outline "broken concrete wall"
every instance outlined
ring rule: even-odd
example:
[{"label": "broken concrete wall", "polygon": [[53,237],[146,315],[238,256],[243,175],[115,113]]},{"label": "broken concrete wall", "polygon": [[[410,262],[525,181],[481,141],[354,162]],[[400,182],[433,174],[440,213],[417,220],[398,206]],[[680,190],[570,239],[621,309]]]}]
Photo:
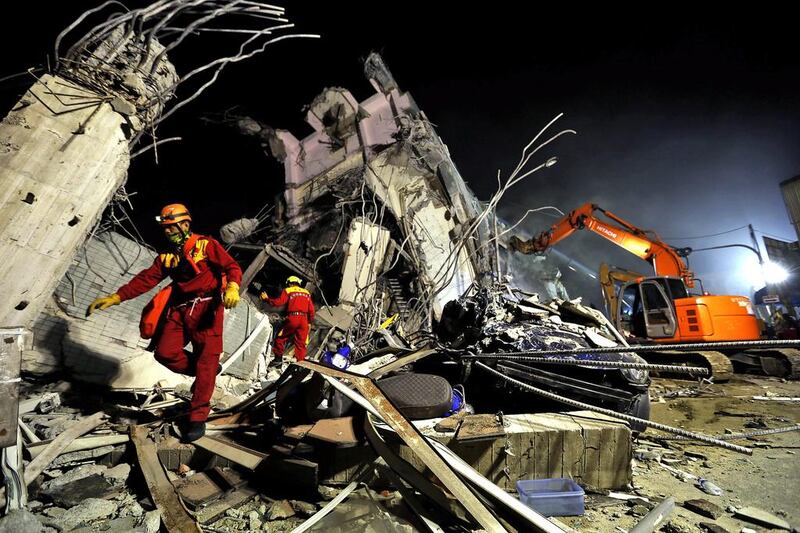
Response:
[{"label": "broken concrete wall", "polygon": [[[260,124],[274,156],[283,162],[285,173],[285,211],[278,205],[271,242],[284,246],[314,265],[309,279],[321,289],[321,298],[325,304],[318,314],[322,323],[347,330],[350,338],[360,341],[367,352],[371,336],[388,317],[397,314],[396,333],[413,345],[412,335],[429,332],[441,318],[446,303],[464,297],[471,290],[494,289],[512,282],[523,289],[540,294],[543,299],[566,298],[558,270],[531,260],[529,268],[510,268],[492,239],[495,217],[466,185],[441,138],[408,93],[402,93],[379,56],[372,54],[365,63],[365,74],[377,92],[360,103],[345,88],[327,88],[310,103],[305,119],[315,131],[303,138]],[[364,234],[364,225],[383,228],[388,244],[381,259],[371,243],[355,237],[354,230]],[[365,249],[372,255],[369,275],[356,263]],[[360,287],[367,287],[367,297],[355,302]]]},{"label": "broken concrete wall", "polygon": [[75,250],[97,219],[112,195],[125,180],[128,163],[128,141],[121,128],[125,118],[106,103],[86,104],[101,98],[60,78],[47,75],[31,87],[0,125],[0,254],[4,259],[3,298],[0,302],[0,324],[30,326],[63,275]]},{"label": "broken concrete wall", "polygon": [[378,225],[370,223],[361,219],[356,219],[351,224],[347,239],[345,264],[343,270],[342,284],[339,295],[340,302],[349,306],[356,307],[373,300],[376,290],[378,276],[384,272],[387,261],[387,251],[390,241],[390,231]]},{"label": "broken concrete wall", "polygon": [[[143,46],[119,26],[104,41],[80,59],[72,61],[54,74],[47,74],[33,84],[0,124],[0,254],[4,262],[4,275],[0,283],[4,297],[0,303],[0,324],[31,326],[66,271],[74,253],[98,219],[115,191],[124,183],[129,162],[129,140],[160,112],[178,77],[159,43],[153,42],[142,58]],[[151,68],[154,57],[159,57],[158,67]]]},{"label": "broken concrete wall", "polygon": [[413,156],[406,147],[401,146],[396,149],[385,150],[370,163],[365,178],[370,188],[375,191],[406,231],[408,240],[405,250],[415,258],[420,270],[422,285],[429,290],[434,316],[438,319],[445,304],[463,294],[475,280],[475,274],[466,247],[460,246],[454,237],[457,230],[450,206],[431,184],[430,173],[416,166]]},{"label": "broken concrete wall", "polygon": [[[424,308],[430,308],[434,318],[438,318],[446,302],[460,296],[476,280],[481,252],[460,237],[467,234],[478,211],[478,202],[457,174],[445,147],[432,131],[410,95],[400,92],[394,84],[382,85],[370,78],[378,92],[360,104],[347,90],[339,88],[326,89],[311,103],[305,120],[316,130],[300,141],[289,132],[277,130],[272,151],[285,163],[287,220],[300,234],[309,231],[319,218],[309,215],[320,210],[313,204],[327,195],[336,195],[339,182],[357,177],[356,191],[351,186],[348,192],[357,200],[360,189],[360,201],[374,205],[371,223],[397,227],[406,239],[400,250],[419,268],[419,297]],[[343,272],[343,302],[349,302],[347,293],[351,271]],[[391,220],[383,221],[384,212],[391,214]],[[446,168],[447,179],[441,178]]]},{"label": "broken concrete wall", "polygon": [[[138,272],[151,264],[155,255],[153,251],[117,233],[105,232],[88,240],[73,258],[66,275],[60,280],[52,299],[34,323],[34,349],[24,353],[23,369],[32,373],[46,373],[64,368],[78,380],[120,387],[150,387],[161,379],[173,384],[185,379],[157,363],[150,352],[145,350],[150,341],[140,339],[138,327],[141,311],[157,289],[139,297],[86,318],[85,310],[91,301],[99,295],[112,293]],[[242,301],[242,305],[227,312],[225,326],[224,353],[233,353],[245,339],[262,317],[249,303]],[[272,333],[268,325],[245,352],[240,360],[228,369],[229,374],[247,378],[256,366],[258,355],[262,353]]]}]

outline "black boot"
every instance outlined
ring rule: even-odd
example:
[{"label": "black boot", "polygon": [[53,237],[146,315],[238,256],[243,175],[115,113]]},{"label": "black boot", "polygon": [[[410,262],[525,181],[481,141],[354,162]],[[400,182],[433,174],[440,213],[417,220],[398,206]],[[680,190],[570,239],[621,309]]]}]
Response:
[{"label": "black boot", "polygon": [[205,422],[189,422],[186,430],[184,434],[183,441],[187,443],[195,441],[204,436],[205,432],[206,426]]}]

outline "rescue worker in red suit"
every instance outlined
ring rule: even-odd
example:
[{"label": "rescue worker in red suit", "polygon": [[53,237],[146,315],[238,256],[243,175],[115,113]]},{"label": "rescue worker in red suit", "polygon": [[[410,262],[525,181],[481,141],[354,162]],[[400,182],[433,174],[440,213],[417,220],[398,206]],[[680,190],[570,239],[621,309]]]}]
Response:
[{"label": "rescue worker in red suit", "polygon": [[277,361],[282,358],[288,340],[293,339],[296,361],[305,360],[310,328],[310,324],[315,318],[315,309],[309,291],[299,286],[303,280],[296,276],[290,276],[286,282],[286,287],[277,298],[270,298],[265,292],[261,292],[260,298],[272,306],[281,306],[286,305],[286,317],[274,343],[273,351]]},{"label": "rescue worker in red suit", "polygon": [[[168,276],[173,280],[172,290],[161,330],[154,338],[156,360],[174,372],[195,377],[188,421],[184,427],[184,440],[190,442],[203,437],[223,345],[222,340],[224,315],[222,308],[233,308],[238,302],[242,272],[240,267],[219,242],[208,236],[192,234],[190,227],[192,218],[183,204],[170,204],[163,208],[158,220],[170,245],[157,256],[151,266],[140,272],[128,283],[119,288],[115,294],[94,300],[87,310],[87,315],[97,309],[102,310],[148,292]],[[183,349],[189,341],[192,345],[192,352]],[[226,283],[223,288],[223,275]]]}]

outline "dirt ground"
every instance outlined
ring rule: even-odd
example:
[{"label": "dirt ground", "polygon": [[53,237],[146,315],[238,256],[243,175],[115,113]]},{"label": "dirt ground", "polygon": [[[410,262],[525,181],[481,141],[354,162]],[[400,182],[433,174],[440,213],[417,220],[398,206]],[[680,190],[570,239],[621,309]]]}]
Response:
[{"label": "dirt ground", "polygon": [[[674,532],[707,531],[699,523],[713,523],[727,531],[739,533],[745,527],[764,532],[771,529],[733,517],[733,508],[756,507],[783,519],[796,528],[800,528],[800,431],[735,440],[730,442],[753,448],[751,456],[695,442],[657,439],[661,432],[648,430],[634,442],[633,487],[624,492],[645,497],[656,504],[669,495],[677,501],[669,524],[657,530]],[[753,396],[774,396],[800,397],[800,382],[760,377],[739,376],[725,384],[699,384],[687,381],[655,379],[651,388],[652,408],[651,420],[712,436],[784,427],[800,423],[800,402],[765,400],[753,400]],[[587,494],[585,515],[580,518],[563,518],[564,522],[581,531],[604,533],[629,530],[639,522],[647,507],[612,499],[603,495]],[[665,469],[663,464],[713,482],[725,492],[719,496],[707,494],[695,486],[696,480],[683,481]],[[685,500],[704,499],[720,507],[723,513],[715,520],[695,513],[682,506]]]}]

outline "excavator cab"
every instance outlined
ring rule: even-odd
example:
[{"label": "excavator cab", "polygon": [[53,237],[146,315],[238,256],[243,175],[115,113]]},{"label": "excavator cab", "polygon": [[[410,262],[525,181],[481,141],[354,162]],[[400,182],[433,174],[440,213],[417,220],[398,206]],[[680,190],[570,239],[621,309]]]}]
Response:
[{"label": "excavator cab", "polygon": [[675,312],[670,299],[660,281],[664,281],[657,278],[636,282],[632,282],[623,286],[620,293],[620,302],[618,320],[622,330],[635,337],[652,338],[671,338],[675,336],[677,325]]}]

